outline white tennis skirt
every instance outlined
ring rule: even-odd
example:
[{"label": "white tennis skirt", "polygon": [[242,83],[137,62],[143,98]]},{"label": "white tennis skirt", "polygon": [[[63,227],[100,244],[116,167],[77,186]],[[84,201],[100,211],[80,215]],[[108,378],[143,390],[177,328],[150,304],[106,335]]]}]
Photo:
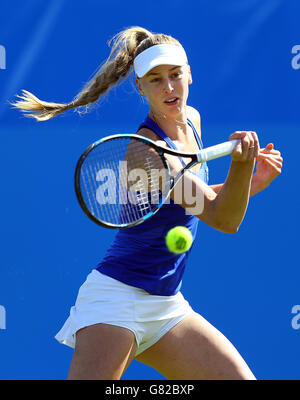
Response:
[{"label": "white tennis skirt", "polygon": [[94,269],[89,275],[79,290],[75,305],[71,307],[69,316],[61,329],[55,337],[59,342],[74,348],[76,343],[76,332],[80,329],[98,323],[104,323],[123,327],[132,331],[136,337],[137,347],[136,356],[141,353],[156,342],[174,326],[186,316],[194,311],[180,292],[172,296],[163,296],[151,295],[142,289],[130,286],[103,274]]}]

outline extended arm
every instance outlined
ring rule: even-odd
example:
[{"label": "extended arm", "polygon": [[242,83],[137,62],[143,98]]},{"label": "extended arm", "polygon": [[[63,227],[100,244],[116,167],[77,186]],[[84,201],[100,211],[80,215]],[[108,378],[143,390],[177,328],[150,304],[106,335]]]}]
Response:
[{"label": "extended arm", "polygon": [[[173,200],[184,207],[187,211],[195,215],[201,220],[216,229],[228,233],[236,233],[244,217],[248,204],[250,192],[251,181],[256,157],[259,151],[259,144],[257,136],[254,132],[236,132],[230,136],[230,139],[239,139],[239,140],[232,154],[232,162],[226,180],[217,192],[207,185],[196,176],[190,173],[186,173],[183,179],[183,187],[180,194],[184,196],[176,196],[176,190],[172,195]],[[191,201],[194,200],[194,205]]]}]

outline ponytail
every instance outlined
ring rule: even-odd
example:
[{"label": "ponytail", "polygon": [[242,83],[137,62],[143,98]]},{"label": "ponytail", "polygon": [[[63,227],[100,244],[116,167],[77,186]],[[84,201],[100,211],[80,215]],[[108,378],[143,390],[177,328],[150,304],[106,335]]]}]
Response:
[{"label": "ponytail", "polygon": [[22,110],[25,116],[33,118],[39,121],[43,121],[48,120],[68,110],[88,105],[97,101],[104,93],[108,92],[111,87],[119,82],[121,78],[126,78],[131,71],[136,50],[141,42],[145,39],[152,36],[152,32],[140,27],[132,27],[121,32],[116,35],[109,41],[108,45],[112,46],[110,54],[108,58],[98,72],[85,86],[77,95],[73,101],[67,104],[62,104],[43,101],[39,99],[31,93],[26,90],[22,90],[22,95],[16,95],[20,100],[11,104],[16,108]]}]

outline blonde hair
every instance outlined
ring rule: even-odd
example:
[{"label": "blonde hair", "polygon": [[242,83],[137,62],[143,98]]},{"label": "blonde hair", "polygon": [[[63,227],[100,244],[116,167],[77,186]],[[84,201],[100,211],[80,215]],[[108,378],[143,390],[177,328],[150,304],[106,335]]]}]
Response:
[{"label": "blonde hair", "polygon": [[109,47],[112,44],[110,55],[96,74],[84,87],[70,103],[64,104],[43,101],[38,98],[27,90],[22,90],[22,95],[16,95],[20,100],[12,103],[13,107],[20,109],[25,116],[33,118],[39,121],[43,121],[48,120],[70,109],[78,109],[79,107],[86,106],[97,101],[102,95],[108,92],[111,87],[119,82],[122,78],[126,79],[132,71],[133,62],[135,57],[143,51],[152,46],[157,44],[172,43],[181,46],[180,42],[171,36],[158,33],[155,34],[141,27],[135,26],[122,31],[113,37],[108,43]]}]

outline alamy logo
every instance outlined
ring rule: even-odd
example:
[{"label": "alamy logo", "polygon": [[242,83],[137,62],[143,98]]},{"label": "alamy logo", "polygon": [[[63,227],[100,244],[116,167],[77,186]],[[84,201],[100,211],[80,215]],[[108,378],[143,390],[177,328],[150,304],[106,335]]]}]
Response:
[{"label": "alamy logo", "polygon": [[294,45],[292,48],[292,54],[296,54],[292,59],[291,63],[292,67],[292,68],[296,70],[300,68],[300,45]]},{"label": "alamy logo", "polygon": [[[161,169],[151,168],[151,160],[145,161],[145,169],[141,168],[128,168],[128,161],[119,161],[118,171],[108,168],[102,168],[95,172],[95,179],[99,184],[95,191],[94,196],[95,201],[100,205],[125,205],[129,203],[133,205],[136,213],[145,215],[147,210],[150,210],[152,205],[159,204],[162,199],[170,190],[171,181],[165,169]],[[204,206],[204,200],[203,191],[197,187],[193,191],[193,182],[188,179],[181,179],[174,188],[174,201],[180,205],[184,201],[186,205],[191,207],[186,207],[186,212],[199,215],[203,212]],[[168,197],[163,204],[170,204],[170,197]],[[184,181],[184,191],[182,187]]]},{"label": "alamy logo", "polygon": [[2,45],[0,45],[0,69],[6,69],[6,50],[4,46]]},{"label": "alamy logo", "polygon": [[4,306],[0,305],[0,329],[6,329],[6,311]]},{"label": "alamy logo", "polygon": [[296,314],[292,319],[291,324],[293,329],[296,329],[294,330],[300,329],[300,305],[294,305],[291,310],[292,314]]}]

